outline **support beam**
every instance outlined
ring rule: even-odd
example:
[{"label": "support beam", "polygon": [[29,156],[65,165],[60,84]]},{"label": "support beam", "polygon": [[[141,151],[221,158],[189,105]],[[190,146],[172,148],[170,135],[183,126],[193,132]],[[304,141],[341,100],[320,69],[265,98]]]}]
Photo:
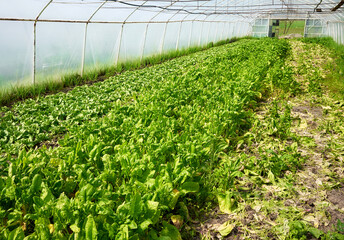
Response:
[{"label": "support beam", "polygon": [[336,11],[337,10],[344,5],[344,0],[342,0],[337,4],[338,5],[334,7],[331,11]]},{"label": "support beam", "polygon": [[148,1],[146,0],[146,1],[141,4],[141,5],[136,7],[126,18],[123,22],[121,26],[121,29],[119,37],[119,43],[118,47],[117,52],[115,63],[115,65],[118,65],[121,51],[121,47],[123,35],[123,30],[124,26],[130,17],[140,8]]},{"label": "support beam", "polygon": [[37,41],[36,36],[37,30],[37,26],[36,26],[38,21],[40,17],[46,9],[52,2],[54,0],[50,0],[41,11],[38,15],[34,21],[33,38],[34,36],[33,43],[33,54],[32,77],[32,84],[35,85],[36,79],[36,63],[37,45]]},{"label": "support beam", "polygon": [[97,12],[101,9],[108,0],[106,0],[96,9],[90,17],[85,25],[84,35],[83,46],[82,54],[81,65],[80,75],[83,76],[84,72],[85,58],[86,53],[87,37],[88,25],[89,23]]}]

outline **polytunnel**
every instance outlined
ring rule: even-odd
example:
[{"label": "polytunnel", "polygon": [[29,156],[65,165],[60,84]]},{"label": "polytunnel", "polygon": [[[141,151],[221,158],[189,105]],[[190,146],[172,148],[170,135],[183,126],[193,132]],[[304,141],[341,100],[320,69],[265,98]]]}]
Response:
[{"label": "polytunnel", "polygon": [[305,36],[322,36],[327,35],[333,37],[337,42],[344,43],[344,37],[343,12],[341,8],[344,2],[340,0],[249,0],[181,0],[177,1],[157,0],[138,1],[132,0],[113,1],[89,0],[1,0],[0,5],[0,88],[20,84],[37,84],[48,78],[58,77],[71,72],[82,74],[87,70],[134,59],[141,59],[148,56],[174,50],[203,45],[225,39],[252,35],[259,37],[268,36],[270,19],[299,19],[306,20]]},{"label": "polytunnel", "polygon": [[51,0],[0,0],[0,240],[72,239],[77,240],[173,240],[272,239],[344,239],[344,0]]}]

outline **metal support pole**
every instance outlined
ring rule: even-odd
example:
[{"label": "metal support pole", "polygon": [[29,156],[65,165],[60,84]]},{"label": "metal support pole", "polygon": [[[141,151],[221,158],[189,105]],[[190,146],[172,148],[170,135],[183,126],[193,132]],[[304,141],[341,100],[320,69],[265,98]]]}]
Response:
[{"label": "metal support pole", "polygon": [[119,37],[119,42],[117,52],[115,61],[115,65],[117,65],[119,61],[120,52],[121,48],[122,37],[123,33],[123,28],[125,23],[122,23],[120,32]]},{"label": "metal support pole", "polygon": [[235,25],[232,25],[232,37],[237,37],[235,31]]},{"label": "metal support pole", "polygon": [[84,34],[83,47],[82,53],[81,64],[81,70],[80,75],[83,76],[84,70],[85,59],[86,45],[87,37],[88,23],[86,23],[85,28]]},{"label": "metal support pole", "polygon": [[208,30],[208,31],[206,44],[210,43],[209,42],[209,37],[212,23],[211,22]]},{"label": "metal support pole", "polygon": [[163,50],[164,44],[166,33],[168,22],[166,22],[165,25],[163,34],[162,39],[160,44],[160,48],[159,51],[161,55]]},{"label": "metal support pole", "polygon": [[219,23],[216,23],[216,29],[213,42],[215,43],[217,41],[218,27]]},{"label": "metal support pole", "polygon": [[307,37],[307,19],[305,19],[304,30],[304,37]]},{"label": "metal support pole", "polygon": [[[140,60],[142,61],[144,54],[144,50],[146,45],[146,41],[147,35],[149,24],[151,24],[153,19],[163,12],[164,10],[164,9],[160,11],[150,19],[147,23],[144,35],[143,47],[142,45]],[[176,3],[177,2],[171,2],[171,4],[167,7],[169,7]],[[171,18],[176,15],[179,11],[173,15],[168,21],[170,21]]]},{"label": "metal support pole", "polygon": [[180,25],[180,27],[179,28],[177,40],[176,45],[176,50],[178,50],[180,38],[182,25],[183,22],[181,20]]},{"label": "metal support pole", "polygon": [[144,35],[144,39],[143,44],[141,51],[140,61],[142,61],[144,55],[144,51],[145,47],[147,34],[149,23],[147,23]]},{"label": "metal support pole", "polygon": [[188,49],[190,47],[192,35],[193,29],[193,20],[191,23],[191,29],[188,42]]},{"label": "metal support pole", "polygon": [[225,24],[224,23],[220,23],[221,25],[220,24],[220,29],[221,31],[221,26],[222,24],[222,30],[221,35],[219,40],[221,40],[219,41],[223,40],[224,31],[225,27]]},{"label": "metal support pole", "polygon": [[200,38],[199,36],[198,46],[201,46],[201,41],[203,30],[204,21],[203,23],[202,21],[201,25]]},{"label": "metal support pole", "polygon": [[54,0],[50,0],[41,11],[37,16],[34,22],[33,37],[33,59],[32,80],[32,84],[35,85],[36,79],[36,63],[37,43],[36,35],[37,33],[37,23],[39,18],[46,9],[51,3]]},{"label": "metal support pole", "polygon": [[34,22],[34,28],[33,33],[34,37],[33,46],[33,62],[32,79],[32,84],[35,85],[36,75],[36,22]]},{"label": "metal support pole", "polygon": [[81,70],[80,75],[83,76],[84,72],[85,59],[86,51],[87,37],[88,25],[89,23],[97,12],[101,9],[108,0],[106,0],[95,10],[86,23],[85,27],[84,36],[83,47],[82,51],[81,66]]},{"label": "metal support pole", "polygon": [[116,66],[118,64],[120,55],[121,45],[123,36],[123,32],[124,24],[126,24],[127,20],[141,7],[147,2],[147,0],[145,1],[139,6],[134,9],[126,18],[122,23],[121,27],[119,42],[118,49],[115,62]]}]

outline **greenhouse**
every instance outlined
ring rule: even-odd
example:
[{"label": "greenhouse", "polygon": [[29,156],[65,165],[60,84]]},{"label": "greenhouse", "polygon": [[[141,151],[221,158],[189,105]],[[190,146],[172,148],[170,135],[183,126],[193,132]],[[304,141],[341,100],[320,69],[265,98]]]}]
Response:
[{"label": "greenhouse", "polygon": [[0,0],[0,239],[149,239],[168,240],[197,239],[344,239],[344,0],[146,0]]},{"label": "greenhouse", "polygon": [[306,21],[305,30],[305,36],[331,36],[338,42],[344,44],[342,2],[338,0],[316,1],[305,0],[301,1],[262,1],[188,1],[100,1],[76,0],[70,1],[48,0],[16,1],[2,1],[0,7],[0,22],[1,36],[0,49],[1,57],[0,86],[16,83],[36,83],[44,80],[48,77],[65,74],[73,71],[82,74],[86,69],[144,57],[150,55],[193,46],[199,46],[233,37],[252,36],[264,37],[269,35],[270,19],[301,19]]}]

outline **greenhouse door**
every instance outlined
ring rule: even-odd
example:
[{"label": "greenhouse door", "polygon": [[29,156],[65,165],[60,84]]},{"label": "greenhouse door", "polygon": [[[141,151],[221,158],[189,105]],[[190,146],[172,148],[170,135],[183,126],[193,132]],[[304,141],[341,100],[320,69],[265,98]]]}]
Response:
[{"label": "greenhouse door", "polygon": [[325,22],[319,19],[307,19],[306,22],[304,34],[305,37],[321,37],[325,35],[326,33],[326,27]]}]

